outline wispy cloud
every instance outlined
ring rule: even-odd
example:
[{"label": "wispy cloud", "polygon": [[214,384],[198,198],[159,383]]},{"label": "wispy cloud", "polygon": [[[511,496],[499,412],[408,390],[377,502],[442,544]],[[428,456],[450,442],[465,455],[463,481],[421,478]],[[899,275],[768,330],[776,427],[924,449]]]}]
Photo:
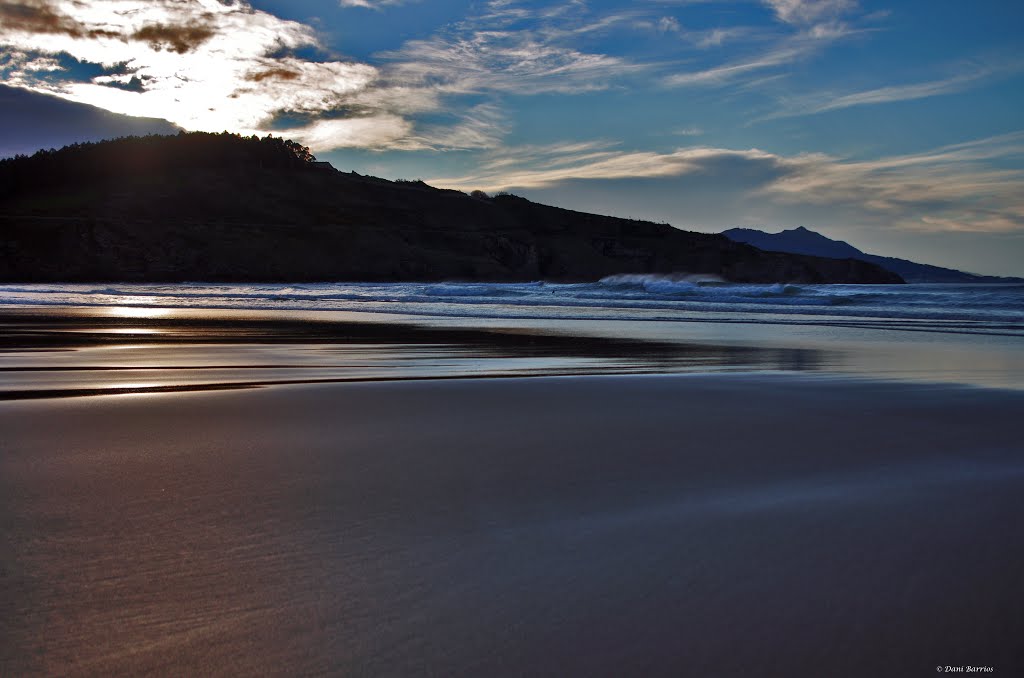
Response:
[{"label": "wispy cloud", "polygon": [[770,155],[754,149],[743,151],[698,147],[683,148],[667,153],[648,151],[627,151],[616,149],[612,142],[596,142],[558,144],[546,146],[528,146],[497,151],[473,175],[433,179],[431,183],[450,188],[492,190],[511,188],[544,188],[568,181],[603,179],[631,179],[679,176],[700,171],[713,162],[724,158],[771,159]]},{"label": "wispy cloud", "polygon": [[664,78],[663,83],[669,87],[705,86],[717,86],[726,84],[748,74],[779,66],[791,62],[803,54],[805,50],[792,47],[782,47],[765,53],[750,59],[732,62],[708,68],[672,74]]},{"label": "wispy cloud", "polygon": [[484,103],[473,107],[459,115],[455,123],[450,125],[423,126],[419,136],[412,142],[421,142],[425,147],[437,149],[450,149],[454,150],[467,149],[493,148],[498,147],[509,130],[510,123],[500,108],[494,104]]},{"label": "wispy cloud", "polygon": [[779,155],[756,149],[727,149],[704,146],[684,147],[667,153],[623,150],[608,142],[595,142],[522,147],[497,151],[471,175],[430,179],[436,185],[459,189],[506,190],[551,188],[565,183],[594,180],[632,180],[676,177],[681,183],[690,179],[714,177],[719,192],[731,200],[781,206],[814,206],[842,212],[855,222],[924,231],[951,230],[986,232],[1007,232],[1024,228],[1024,169],[1008,169],[998,164],[1009,159],[1024,160],[1024,131],[939,148],[927,152],[883,158],[872,161],[853,161],[824,154]]},{"label": "wispy cloud", "polygon": [[404,4],[410,1],[416,0],[340,0],[340,5],[344,7],[349,7],[380,10],[387,6],[392,6]]},{"label": "wispy cloud", "polygon": [[756,81],[766,82],[765,71],[770,79],[782,75],[786,66],[809,59],[837,42],[872,30],[863,26],[863,17],[858,16],[859,4],[854,0],[761,0],[780,20],[773,26],[733,25],[693,31],[677,22],[670,24],[674,32],[698,50],[708,50],[728,43],[734,47],[731,58],[723,62],[709,64],[706,58],[682,63],[682,67],[662,78],[661,83],[668,88],[695,87],[716,87],[726,85],[749,85]]},{"label": "wispy cloud", "polygon": [[602,32],[627,23],[633,14],[629,12],[590,18],[581,2],[571,2],[540,10],[508,0],[494,0],[486,5],[485,10],[430,38],[408,41],[400,49],[380,53],[388,79],[407,86],[428,87],[450,94],[501,93],[531,94],[587,92],[606,89],[622,77],[648,70],[650,66],[634,63],[623,57],[582,50],[575,44],[581,36]]},{"label": "wispy cloud", "polygon": [[682,31],[681,25],[675,17],[669,16],[663,16],[656,21],[653,25],[657,30],[663,33],[678,33]]},{"label": "wispy cloud", "polygon": [[528,33],[488,31],[454,39],[437,38],[410,42],[399,50],[381,54],[383,58],[391,62],[388,72],[390,77],[401,83],[434,87],[447,94],[464,94],[486,92],[519,93],[574,93],[607,89],[617,76],[643,69],[619,57],[581,52],[573,48],[545,43]]},{"label": "wispy cloud", "polygon": [[797,98],[789,101],[780,110],[765,117],[764,119],[810,115],[853,107],[921,99],[962,92],[997,78],[1012,75],[1024,71],[1024,62],[1006,62],[995,67],[982,67],[972,66],[965,72],[945,78],[917,83],[887,86],[844,94],[838,94],[825,92]]},{"label": "wispy cloud", "polygon": [[851,11],[859,5],[855,0],[763,0],[764,4],[771,8],[781,21],[792,24],[808,24],[834,18]]},{"label": "wispy cloud", "polygon": [[313,148],[338,148],[355,147],[384,148],[395,145],[408,136],[412,130],[412,124],[399,116],[384,114],[372,116],[317,120],[305,126],[290,129],[280,130],[280,134]]},{"label": "wispy cloud", "polygon": [[1024,170],[1004,167],[992,161],[1024,160],[1024,131],[942,147],[926,152],[855,162],[812,153],[787,160],[788,170],[785,175],[765,185],[758,194],[783,203],[825,205],[860,212],[866,219],[924,231],[947,230],[1002,232],[1024,228]]},{"label": "wispy cloud", "polygon": [[701,49],[715,48],[742,38],[749,37],[755,32],[752,27],[740,26],[735,27],[721,28],[716,28],[703,31],[688,32],[686,37],[693,42],[695,46]]},{"label": "wispy cloud", "polygon": [[[662,83],[668,87],[720,86],[748,80],[752,77],[760,77],[764,71],[776,69],[807,58],[841,40],[860,33],[862,30],[840,23],[814,24],[780,36],[771,41],[769,46],[761,51],[717,65],[673,73],[663,78]],[[743,28],[743,35],[748,33]],[[762,41],[768,36],[762,36]]]},{"label": "wispy cloud", "polygon": [[662,16],[656,19],[649,17],[637,17],[632,20],[633,27],[668,36],[677,36],[683,43],[701,50],[720,47],[725,44],[733,42],[742,38],[756,38],[758,32],[753,26],[727,26],[703,29],[694,29],[686,27],[675,16]]}]

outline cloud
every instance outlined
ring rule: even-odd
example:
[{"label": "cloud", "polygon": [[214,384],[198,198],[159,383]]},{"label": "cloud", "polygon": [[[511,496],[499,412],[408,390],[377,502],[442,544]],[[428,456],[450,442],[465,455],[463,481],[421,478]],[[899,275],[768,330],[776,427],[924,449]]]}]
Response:
[{"label": "cloud", "polygon": [[860,162],[845,161],[820,154],[803,155],[785,160],[786,174],[760,188],[758,194],[780,203],[820,205],[839,207],[884,219],[891,219],[903,226],[919,230],[1010,231],[1024,228],[1024,170],[1002,168],[999,161],[1024,159],[1024,133],[1014,133],[939,148],[931,151]]},{"label": "cloud", "polygon": [[215,35],[214,29],[196,20],[188,23],[176,25],[153,23],[145,25],[138,29],[131,35],[132,39],[146,42],[155,50],[167,49],[179,54],[183,54],[196,49]]},{"label": "cloud", "polygon": [[843,24],[819,24],[785,36],[776,40],[766,51],[722,64],[701,69],[675,73],[662,78],[662,84],[670,88],[700,86],[720,86],[734,82],[750,75],[789,64],[808,57],[837,41],[858,33],[858,29],[851,28]]},{"label": "cloud", "polygon": [[[480,11],[428,38],[406,42],[401,48],[376,56],[377,66],[346,60],[298,56],[322,51],[312,27],[256,9],[244,0],[27,0],[0,5],[0,47],[21,56],[0,61],[0,74],[6,83],[131,116],[159,116],[187,129],[212,131],[231,130],[246,134],[280,130],[280,120],[308,120],[287,130],[321,150],[346,147],[423,149],[494,147],[509,128],[499,111],[501,96],[586,92],[609,88],[623,77],[647,68],[620,57],[583,50],[575,44],[582,36],[596,35],[627,24],[632,12],[590,17],[581,1],[539,8],[504,0],[494,0],[482,6]],[[342,4],[374,8],[399,3],[395,0],[343,0]],[[428,113],[436,120],[417,123]]]},{"label": "cloud", "polygon": [[1024,131],[935,149],[924,153],[888,157],[872,161],[854,161],[822,154],[779,155],[756,149],[727,149],[704,146],[684,147],[666,153],[622,150],[607,142],[566,143],[547,146],[527,146],[496,151],[472,174],[455,177],[439,177],[427,180],[434,185],[465,190],[551,189],[565,184],[592,181],[675,179],[680,191],[686,184],[713,185],[718,199],[758,206],[759,210],[800,206],[842,215],[849,223],[924,231],[952,230],[982,232],[1010,232],[1024,230],[1024,170],[1004,167],[1008,160],[1024,161]]},{"label": "cloud", "polygon": [[717,28],[709,30],[689,33],[687,37],[692,41],[695,46],[701,49],[706,49],[721,46],[727,42],[731,42],[742,37],[750,36],[753,32],[753,28],[738,26],[740,27],[721,28]]},{"label": "cloud", "polygon": [[880,224],[890,223],[903,228],[924,231],[950,230],[984,232],[1005,232],[1024,229],[1024,170],[1001,167],[1004,161],[1024,159],[1024,133],[1016,133],[948,146],[930,151],[861,162],[845,161],[821,155],[806,155],[789,160],[786,175],[764,186],[758,194],[780,203],[827,206],[859,214],[865,221]]},{"label": "cloud", "polygon": [[490,104],[480,104],[461,114],[453,115],[450,122],[415,126],[408,119],[389,113],[377,113],[354,117],[315,120],[307,125],[277,130],[276,133],[307,145],[314,152],[344,148],[367,148],[375,150],[426,151],[439,151],[495,148],[500,145],[502,137],[507,133],[507,120],[498,108]]},{"label": "cloud", "polygon": [[121,37],[119,32],[98,27],[89,27],[60,11],[45,0],[27,0],[23,2],[10,2],[0,3],[0,24],[5,32],[29,34],[45,34],[62,35],[75,38]]},{"label": "cloud", "polygon": [[608,142],[588,142],[575,144],[559,144],[548,146],[528,146],[496,152],[491,159],[481,164],[479,171],[471,175],[460,177],[432,179],[432,183],[445,187],[463,189],[500,190],[510,188],[546,188],[565,181],[651,178],[677,176],[708,171],[718,162],[741,158],[754,162],[761,160],[769,160],[773,157],[756,149],[740,151],[702,147],[683,148],[667,153],[648,151],[620,151]]},{"label": "cloud", "polygon": [[809,24],[820,20],[833,18],[857,8],[857,2],[853,0],[763,0],[764,4],[771,8],[782,22],[793,24]]},{"label": "cloud", "polygon": [[622,58],[601,54],[582,52],[572,47],[553,43],[536,32],[484,30],[457,36],[443,36],[407,42],[401,49],[381,54],[382,58],[391,63],[386,72],[390,78],[405,85],[428,86],[449,94],[465,94],[487,92],[524,94],[555,93],[575,93],[607,89],[620,76],[645,70],[644,66],[633,64]]},{"label": "cloud", "polygon": [[[343,106],[347,98],[367,90],[379,76],[371,65],[335,60],[318,61],[294,56],[298,50],[320,48],[312,28],[255,9],[244,2],[221,2],[217,0],[95,0],[85,3],[74,0],[37,0],[30,2],[1,4],[3,21],[0,25],[0,46],[26,57],[0,66],[7,83],[127,115],[164,118],[187,129],[211,131],[231,130],[243,133],[266,132],[265,124],[282,113],[323,114]],[[103,71],[85,79],[68,72],[44,78],[37,73],[39,60],[57,57]]]},{"label": "cloud", "polygon": [[55,58],[28,54],[20,51],[9,50],[0,54],[0,74],[8,74],[7,82],[2,84],[15,85],[26,77],[37,77],[42,73],[52,73],[64,70],[64,66]]},{"label": "cloud", "polygon": [[340,5],[344,7],[349,7],[379,10],[386,6],[391,6],[405,4],[406,0],[340,0]]},{"label": "cloud", "polygon": [[384,114],[379,115],[354,118],[330,119],[320,119],[304,127],[279,130],[281,135],[301,143],[309,147],[315,152],[327,149],[352,148],[383,148],[393,145],[411,133],[412,124],[399,116]]},{"label": "cloud", "polygon": [[768,119],[809,115],[859,106],[883,104],[894,102],[914,100],[962,92],[997,77],[1003,77],[1024,71],[1024,62],[1004,62],[996,67],[975,67],[965,72],[947,78],[917,83],[887,86],[840,95],[828,93],[821,93],[792,100],[780,110],[764,118]]},{"label": "cloud", "polygon": [[386,82],[409,87],[424,87],[449,95],[507,94],[526,95],[557,93],[571,94],[609,89],[629,76],[647,71],[650,66],[633,62],[626,58],[582,49],[579,43],[617,29],[629,29],[639,12],[633,10],[616,12],[593,17],[584,2],[577,0],[540,7],[509,0],[490,0],[480,11],[428,38],[408,41],[402,47],[379,54]]},{"label": "cloud", "polygon": [[674,16],[662,16],[656,19],[648,18],[636,13],[631,14],[622,14],[615,17],[621,20],[631,20],[633,28],[652,32],[663,35],[671,35],[678,36],[684,43],[702,50],[717,47],[743,37],[758,38],[758,30],[751,26],[740,26],[718,27],[707,29],[692,29],[685,26]]},{"label": "cloud", "polygon": [[667,33],[671,32],[676,33],[680,32],[682,29],[680,23],[675,17],[667,16],[662,16],[657,23],[657,28],[660,32]]},{"label": "cloud", "polygon": [[791,62],[803,54],[804,50],[793,48],[783,48],[771,51],[748,60],[739,61],[700,70],[673,74],[664,78],[663,83],[669,87],[706,86],[718,86],[723,85],[747,74],[782,65]]},{"label": "cloud", "polygon": [[763,71],[781,70],[784,66],[808,59],[836,42],[877,29],[863,26],[868,20],[883,18],[883,14],[861,15],[857,0],[759,0],[773,12],[783,25],[744,25],[722,26],[701,30],[689,30],[681,26],[676,33],[685,41],[699,50],[709,50],[730,43],[735,44],[729,61],[717,63],[695,60],[684,62],[687,68],[662,77],[661,83],[668,88],[693,87],[717,87],[725,85],[749,86],[781,77],[777,75],[765,77]]},{"label": "cloud", "polygon": [[502,139],[508,132],[509,122],[498,106],[491,104],[479,104],[460,115],[455,123],[450,125],[436,125],[426,126],[419,135],[410,140],[410,148],[417,148],[417,143],[423,148],[439,150],[458,150],[495,148],[499,146]]}]

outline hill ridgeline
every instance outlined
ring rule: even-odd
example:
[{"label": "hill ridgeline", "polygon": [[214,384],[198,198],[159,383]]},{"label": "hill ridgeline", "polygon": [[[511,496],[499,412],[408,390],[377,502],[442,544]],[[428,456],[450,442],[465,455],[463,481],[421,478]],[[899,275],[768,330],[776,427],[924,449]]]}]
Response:
[{"label": "hill ridgeline", "polygon": [[173,136],[147,136],[76,145],[0,161],[0,280],[11,282],[134,281],[410,281],[415,280],[590,281],[618,273],[707,274],[738,282],[899,283],[901,277],[864,261],[767,252],[719,235],[681,231],[668,225],[589,214],[541,205],[513,195],[488,196],[434,188],[421,182],[391,181],[333,170],[300,145],[277,138],[242,137],[230,134],[183,133]]}]

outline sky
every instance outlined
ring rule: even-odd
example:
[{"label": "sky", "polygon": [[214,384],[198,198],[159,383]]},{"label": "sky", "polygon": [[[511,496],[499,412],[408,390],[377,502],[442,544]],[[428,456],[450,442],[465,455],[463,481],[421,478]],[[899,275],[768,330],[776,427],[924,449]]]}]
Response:
[{"label": "sky", "polygon": [[0,156],[112,136],[181,129],[283,136],[299,141],[340,169],[464,190],[509,191],[540,202],[586,211],[660,221],[688,230],[715,232],[736,226],[775,231],[803,225],[871,252],[982,273],[1024,276],[1024,3],[1001,0],[489,0],[22,0],[0,3]]}]

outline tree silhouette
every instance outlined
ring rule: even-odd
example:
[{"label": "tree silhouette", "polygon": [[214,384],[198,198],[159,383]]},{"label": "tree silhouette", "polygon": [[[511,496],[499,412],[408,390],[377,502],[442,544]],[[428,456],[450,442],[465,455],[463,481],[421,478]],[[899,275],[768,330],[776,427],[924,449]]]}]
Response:
[{"label": "tree silhouette", "polygon": [[0,160],[0,197],[9,197],[74,184],[116,179],[120,177],[235,166],[274,169],[302,169],[310,167],[316,159],[307,147],[293,141],[270,135],[245,137],[228,132],[214,133],[184,131],[176,135],[132,136],[97,142],[76,143],[59,149],[43,149],[30,156],[20,155]]}]

